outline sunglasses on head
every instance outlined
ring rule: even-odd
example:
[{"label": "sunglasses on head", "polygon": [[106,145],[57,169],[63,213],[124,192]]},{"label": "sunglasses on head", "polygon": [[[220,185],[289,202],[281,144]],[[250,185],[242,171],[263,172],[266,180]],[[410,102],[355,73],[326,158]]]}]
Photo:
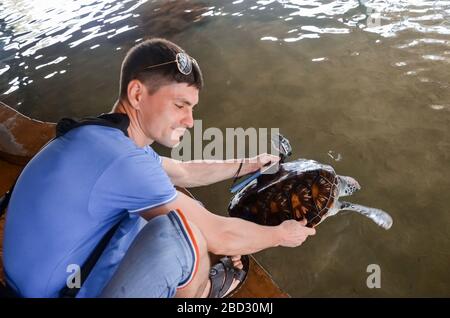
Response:
[{"label": "sunglasses on head", "polygon": [[167,62],[149,66],[144,68],[143,70],[151,69],[156,67],[173,63],[176,63],[179,71],[181,73],[184,75],[188,75],[192,72],[193,66],[191,65],[197,61],[188,55],[188,54],[180,52],[182,53],[177,53],[176,56],[175,60]]}]

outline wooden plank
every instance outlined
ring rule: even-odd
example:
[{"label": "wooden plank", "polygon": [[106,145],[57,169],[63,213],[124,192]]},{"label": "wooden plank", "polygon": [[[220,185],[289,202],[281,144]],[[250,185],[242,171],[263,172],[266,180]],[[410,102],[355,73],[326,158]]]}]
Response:
[{"label": "wooden plank", "polygon": [[275,283],[270,275],[257,261],[254,257],[250,255],[250,259],[249,266],[250,270],[246,280],[243,285],[231,298],[286,298],[290,297],[287,293],[280,289],[278,285]]},{"label": "wooden plank", "polygon": [[37,152],[42,146],[54,136],[55,132],[55,124],[32,119],[18,112],[0,101],[0,159],[5,160],[11,163],[19,165],[25,165]]},{"label": "wooden plank", "polygon": [[[12,185],[25,165],[40,148],[49,140],[54,136],[55,124],[34,120],[21,114],[8,106],[0,102],[0,194],[3,195]],[[249,272],[245,281],[237,292],[232,296],[235,298],[258,298],[281,297],[289,297],[289,295],[280,289],[273,280],[267,271],[250,255],[249,268]],[[4,216],[0,221],[0,281],[4,282],[3,265],[1,261],[3,248],[3,238]],[[192,196],[186,189],[179,188],[179,190]]]}]

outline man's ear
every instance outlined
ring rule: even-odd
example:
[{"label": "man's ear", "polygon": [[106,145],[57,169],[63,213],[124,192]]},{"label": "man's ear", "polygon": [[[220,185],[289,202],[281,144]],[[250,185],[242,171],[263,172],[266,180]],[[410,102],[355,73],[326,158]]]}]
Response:
[{"label": "man's ear", "polygon": [[137,110],[140,109],[140,102],[144,93],[144,90],[143,83],[136,79],[134,79],[128,83],[127,90],[128,101],[133,108]]}]

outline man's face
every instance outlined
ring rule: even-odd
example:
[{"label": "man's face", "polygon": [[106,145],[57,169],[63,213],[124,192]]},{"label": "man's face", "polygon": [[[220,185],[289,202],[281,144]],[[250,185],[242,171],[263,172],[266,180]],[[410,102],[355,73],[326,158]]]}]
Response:
[{"label": "man's face", "polygon": [[193,107],[198,103],[199,95],[198,89],[185,83],[174,83],[165,85],[160,88],[152,95],[149,94],[147,88],[143,87],[145,91],[142,97],[140,110],[138,112],[138,122],[147,137],[167,147],[175,147],[180,141],[187,128],[193,128]]}]

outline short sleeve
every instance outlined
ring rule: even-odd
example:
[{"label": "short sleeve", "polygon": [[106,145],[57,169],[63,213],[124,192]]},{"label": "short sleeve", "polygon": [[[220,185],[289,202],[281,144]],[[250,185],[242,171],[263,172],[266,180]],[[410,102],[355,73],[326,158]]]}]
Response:
[{"label": "short sleeve", "polygon": [[144,151],[158,162],[161,164],[162,164],[162,160],[160,156],[149,146],[146,146],[142,149],[144,149]]},{"label": "short sleeve", "polygon": [[126,210],[131,213],[140,212],[169,202],[175,199],[177,193],[167,174],[163,169],[160,158],[149,146],[148,149],[143,148],[135,150],[117,159],[105,170],[97,181],[91,193],[89,204],[89,211],[92,215],[103,217]]}]

